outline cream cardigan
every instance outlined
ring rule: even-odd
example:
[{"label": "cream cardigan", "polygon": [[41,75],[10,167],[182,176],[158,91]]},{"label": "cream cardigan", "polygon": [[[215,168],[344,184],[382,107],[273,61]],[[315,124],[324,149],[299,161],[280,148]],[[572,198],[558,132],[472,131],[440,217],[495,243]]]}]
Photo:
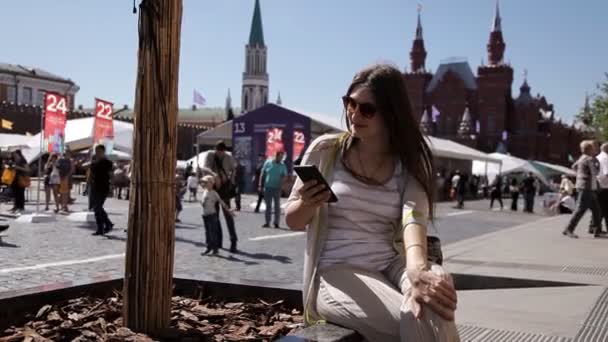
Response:
[{"label": "cream cardigan", "polygon": [[[327,236],[328,206],[323,204],[316,212],[307,228],[307,238],[304,262],[303,285],[303,293],[304,313],[306,322],[309,326],[323,319],[315,312],[313,303],[314,295],[318,291],[315,279],[320,256]],[[316,165],[324,176],[328,183],[332,184],[334,166],[343,144],[349,136],[347,132],[322,136],[313,141],[303,157],[301,165]],[[399,185],[403,210],[401,218],[394,223],[395,228],[393,241],[393,245],[396,251],[401,257],[405,269],[405,249],[403,245],[403,232],[405,227],[411,223],[416,223],[427,226],[428,212],[417,211],[410,200],[404,196],[408,181],[408,176],[404,167],[404,176]],[[298,177],[294,185],[288,201],[288,205],[300,198],[297,191],[303,184]]]}]

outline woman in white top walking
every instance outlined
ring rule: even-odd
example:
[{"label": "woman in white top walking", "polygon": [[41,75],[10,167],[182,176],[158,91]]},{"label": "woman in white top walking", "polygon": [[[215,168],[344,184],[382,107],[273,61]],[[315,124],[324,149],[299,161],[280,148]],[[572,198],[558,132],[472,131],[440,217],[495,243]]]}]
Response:
[{"label": "woman in white top walking", "polygon": [[454,321],[457,298],[451,277],[435,262],[441,258],[427,241],[427,226],[433,215],[434,174],[431,150],[422,135],[411,111],[402,74],[398,69],[387,65],[376,65],[358,72],[343,99],[349,133],[337,136],[323,136],[311,144],[303,158],[302,165],[317,165],[340,200],[328,206],[329,191],[314,182],[296,182],[286,208],[286,223],[294,230],[308,230],[304,270],[304,289],[305,317],[308,325],[323,319],[356,330],[370,341],[460,341]]}]

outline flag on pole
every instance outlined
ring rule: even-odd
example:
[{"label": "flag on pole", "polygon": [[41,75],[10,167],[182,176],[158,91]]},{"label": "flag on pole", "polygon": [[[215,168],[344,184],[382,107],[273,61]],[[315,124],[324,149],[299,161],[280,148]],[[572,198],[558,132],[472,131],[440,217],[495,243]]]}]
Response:
[{"label": "flag on pole", "polygon": [[431,114],[432,118],[432,122],[437,122],[438,117],[440,116],[440,112],[438,110],[435,106],[432,106],[432,112]]},{"label": "flag on pole", "polygon": [[13,122],[8,120],[2,119],[1,122],[1,126],[3,129],[12,130],[13,128]]},{"label": "flag on pole", "polygon": [[196,104],[203,106],[206,104],[206,100],[200,92],[199,92],[195,89],[193,92],[193,103]]}]

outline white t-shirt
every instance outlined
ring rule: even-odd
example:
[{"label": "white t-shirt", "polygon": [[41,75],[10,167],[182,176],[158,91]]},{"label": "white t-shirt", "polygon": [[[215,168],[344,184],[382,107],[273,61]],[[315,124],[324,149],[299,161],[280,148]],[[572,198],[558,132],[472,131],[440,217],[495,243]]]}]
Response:
[{"label": "white t-shirt", "polygon": [[452,187],[456,188],[457,187],[460,180],[460,175],[457,174],[453,176],[452,181]]},{"label": "white t-shirt", "polygon": [[220,196],[216,191],[212,190],[204,190],[202,196],[201,200],[201,204],[203,208],[203,215],[205,216],[209,215],[213,215],[217,213],[216,206],[221,200]]},{"label": "white t-shirt", "polygon": [[187,187],[190,189],[194,189],[198,188],[198,186],[199,182],[198,177],[194,176],[189,176],[187,180]]},{"label": "white t-shirt", "polygon": [[597,157],[598,160],[600,165],[600,169],[597,178],[601,188],[604,189],[608,189],[608,154],[605,152],[601,152]]},{"label": "white t-shirt", "polygon": [[401,215],[405,215],[404,222],[408,223],[416,223],[426,226],[426,220],[419,217],[428,217],[428,207],[426,194],[422,189],[419,182],[410,176],[405,193],[405,199],[409,201],[402,208],[400,194],[398,188],[398,179],[404,175],[401,165],[397,165],[392,177],[386,184],[379,186],[365,184],[355,178],[346,170],[340,162],[335,162],[334,177],[331,187],[340,201],[329,205],[328,220],[328,235],[319,262],[319,269],[337,264],[349,264],[359,266],[369,270],[384,271],[397,254],[393,247],[394,228],[393,224]]}]

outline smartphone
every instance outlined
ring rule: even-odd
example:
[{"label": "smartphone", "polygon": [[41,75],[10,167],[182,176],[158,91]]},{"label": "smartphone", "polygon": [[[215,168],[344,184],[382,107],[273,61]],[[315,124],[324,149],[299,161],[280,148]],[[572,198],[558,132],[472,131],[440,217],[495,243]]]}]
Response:
[{"label": "smartphone", "polygon": [[315,165],[301,165],[299,166],[294,166],[294,170],[298,176],[303,182],[307,182],[312,180],[316,180],[318,184],[323,184],[331,193],[331,195],[327,202],[328,203],[334,203],[338,201],[337,197],[321,173]]}]

